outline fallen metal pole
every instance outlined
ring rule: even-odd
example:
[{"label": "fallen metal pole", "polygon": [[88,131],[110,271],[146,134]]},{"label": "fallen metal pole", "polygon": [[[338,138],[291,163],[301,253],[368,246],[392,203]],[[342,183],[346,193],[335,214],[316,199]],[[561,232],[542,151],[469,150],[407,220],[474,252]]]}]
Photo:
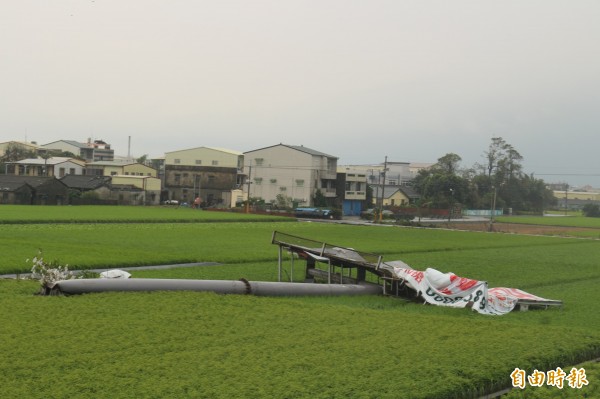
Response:
[{"label": "fallen metal pole", "polygon": [[126,292],[135,291],[204,291],[225,294],[251,294],[259,296],[330,296],[353,295],[373,295],[382,294],[382,287],[376,284],[365,283],[358,285],[298,283],[223,280],[197,280],[175,279],[75,279],[56,282],[51,288],[52,291],[67,294],[77,294],[120,291]]}]

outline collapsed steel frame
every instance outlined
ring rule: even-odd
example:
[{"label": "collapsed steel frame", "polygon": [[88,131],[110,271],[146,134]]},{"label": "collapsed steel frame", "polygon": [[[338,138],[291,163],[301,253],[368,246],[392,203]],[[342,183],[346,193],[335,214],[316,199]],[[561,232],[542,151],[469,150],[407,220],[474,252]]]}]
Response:
[{"label": "collapsed steel frame", "polygon": [[[374,275],[378,284],[382,286],[383,294],[390,294],[398,296],[407,292],[402,280],[394,276],[392,265],[382,262],[383,256],[381,255],[338,246],[323,242],[274,231],[272,237],[272,244],[279,245],[278,260],[278,281],[282,281],[283,259],[284,251],[290,252],[291,256],[290,281],[293,281],[294,255],[306,261],[305,281],[313,282],[317,279],[323,280],[330,284],[334,283],[341,284],[361,284],[366,283],[367,273]],[[327,270],[318,269],[317,263],[327,264]],[[351,276],[354,270],[355,276]],[[348,275],[344,276],[345,271]]]}]

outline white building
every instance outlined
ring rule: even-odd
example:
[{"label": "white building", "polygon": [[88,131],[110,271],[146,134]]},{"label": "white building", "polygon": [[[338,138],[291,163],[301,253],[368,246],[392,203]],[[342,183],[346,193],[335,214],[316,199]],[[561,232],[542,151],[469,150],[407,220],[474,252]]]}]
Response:
[{"label": "white building", "polygon": [[302,146],[280,144],[272,146],[245,152],[245,171],[251,183],[243,188],[247,191],[249,185],[249,197],[263,199],[266,203],[275,202],[280,194],[290,199],[299,206],[314,206],[314,198],[318,189],[332,203],[336,196],[336,183],[337,157]]},{"label": "white building", "polygon": [[94,140],[88,139],[87,143],[83,143],[72,140],[61,140],[41,145],[39,148],[40,153],[45,152],[54,151],[69,152],[76,156],[83,158],[86,162],[101,161],[112,161],[114,158],[114,150],[111,149],[109,144],[101,140]]},{"label": "white building", "polygon": [[[431,163],[397,162],[392,161],[388,161],[386,166],[384,163],[376,164],[352,165],[344,165],[339,167],[362,172],[366,175],[368,184],[382,184],[395,186],[400,185],[405,185],[417,176],[419,170],[428,168],[435,164]],[[382,181],[384,176],[384,170],[385,168],[385,182]]]},{"label": "white building", "polygon": [[15,162],[7,163],[7,169],[6,173],[15,175],[28,176],[53,177],[60,178],[68,174],[75,175],[83,175],[85,168],[85,162],[73,158],[59,157],[52,157],[47,159],[41,158],[36,158],[26,159]]}]

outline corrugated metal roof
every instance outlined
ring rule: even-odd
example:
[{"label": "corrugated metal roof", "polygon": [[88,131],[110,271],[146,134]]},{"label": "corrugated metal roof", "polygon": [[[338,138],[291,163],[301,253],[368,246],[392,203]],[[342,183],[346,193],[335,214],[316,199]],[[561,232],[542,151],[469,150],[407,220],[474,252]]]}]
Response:
[{"label": "corrugated metal roof", "polygon": [[[409,198],[420,198],[420,196],[412,187],[408,186],[402,186],[386,185],[383,189],[383,194],[384,198],[389,198],[399,191]],[[373,190],[373,197],[381,197],[381,185],[377,184],[370,184]]]},{"label": "corrugated metal roof", "polygon": [[36,187],[49,182],[53,180],[60,181],[52,177],[42,177],[30,176],[8,175],[0,175],[0,184],[9,183],[16,184],[14,183],[28,184],[33,187]]},{"label": "corrugated metal roof", "polygon": [[108,176],[96,176],[74,175],[66,175],[59,180],[69,188],[91,189],[95,189],[102,186],[109,184],[112,179]]},{"label": "corrugated metal roof", "polygon": [[200,146],[200,147],[189,148],[185,149],[166,152],[165,153],[165,154],[169,154],[186,151],[196,150],[201,149],[205,149],[222,152],[228,153],[234,155],[243,155],[243,153],[238,151],[223,148],[213,147]]},{"label": "corrugated metal roof", "polygon": [[280,146],[286,147],[294,150],[306,153],[312,155],[316,156],[320,156],[337,159],[339,158],[301,145],[296,145],[280,144],[282,143],[275,145],[254,150],[248,151],[245,153],[249,153],[257,151],[263,150]]}]

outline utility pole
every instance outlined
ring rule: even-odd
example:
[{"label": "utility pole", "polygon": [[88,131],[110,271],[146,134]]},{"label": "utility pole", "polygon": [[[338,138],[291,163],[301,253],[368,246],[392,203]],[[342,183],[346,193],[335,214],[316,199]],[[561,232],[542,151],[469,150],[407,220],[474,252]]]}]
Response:
[{"label": "utility pole", "polygon": [[450,193],[449,209],[448,216],[448,223],[450,223],[453,211],[453,206],[454,202],[453,200],[454,190],[451,188],[449,189]]},{"label": "utility pole", "polygon": [[569,185],[567,184],[565,184],[565,216],[569,215],[568,214],[568,189]]},{"label": "utility pole", "polygon": [[495,185],[493,188],[494,188],[493,194],[492,205],[490,215],[490,219],[489,230],[490,232],[493,231],[494,214],[496,205],[496,203],[497,189]]},{"label": "utility pole", "polygon": [[249,213],[250,211],[250,192],[251,176],[251,172],[252,168],[250,164],[249,167],[249,171],[247,181],[247,194],[246,209],[246,213]]},{"label": "utility pole", "polygon": [[379,214],[379,223],[382,223],[383,217],[383,212],[384,194],[385,182],[386,178],[387,164],[387,156],[385,156],[384,166],[383,173],[383,179],[381,189],[381,196]]}]

